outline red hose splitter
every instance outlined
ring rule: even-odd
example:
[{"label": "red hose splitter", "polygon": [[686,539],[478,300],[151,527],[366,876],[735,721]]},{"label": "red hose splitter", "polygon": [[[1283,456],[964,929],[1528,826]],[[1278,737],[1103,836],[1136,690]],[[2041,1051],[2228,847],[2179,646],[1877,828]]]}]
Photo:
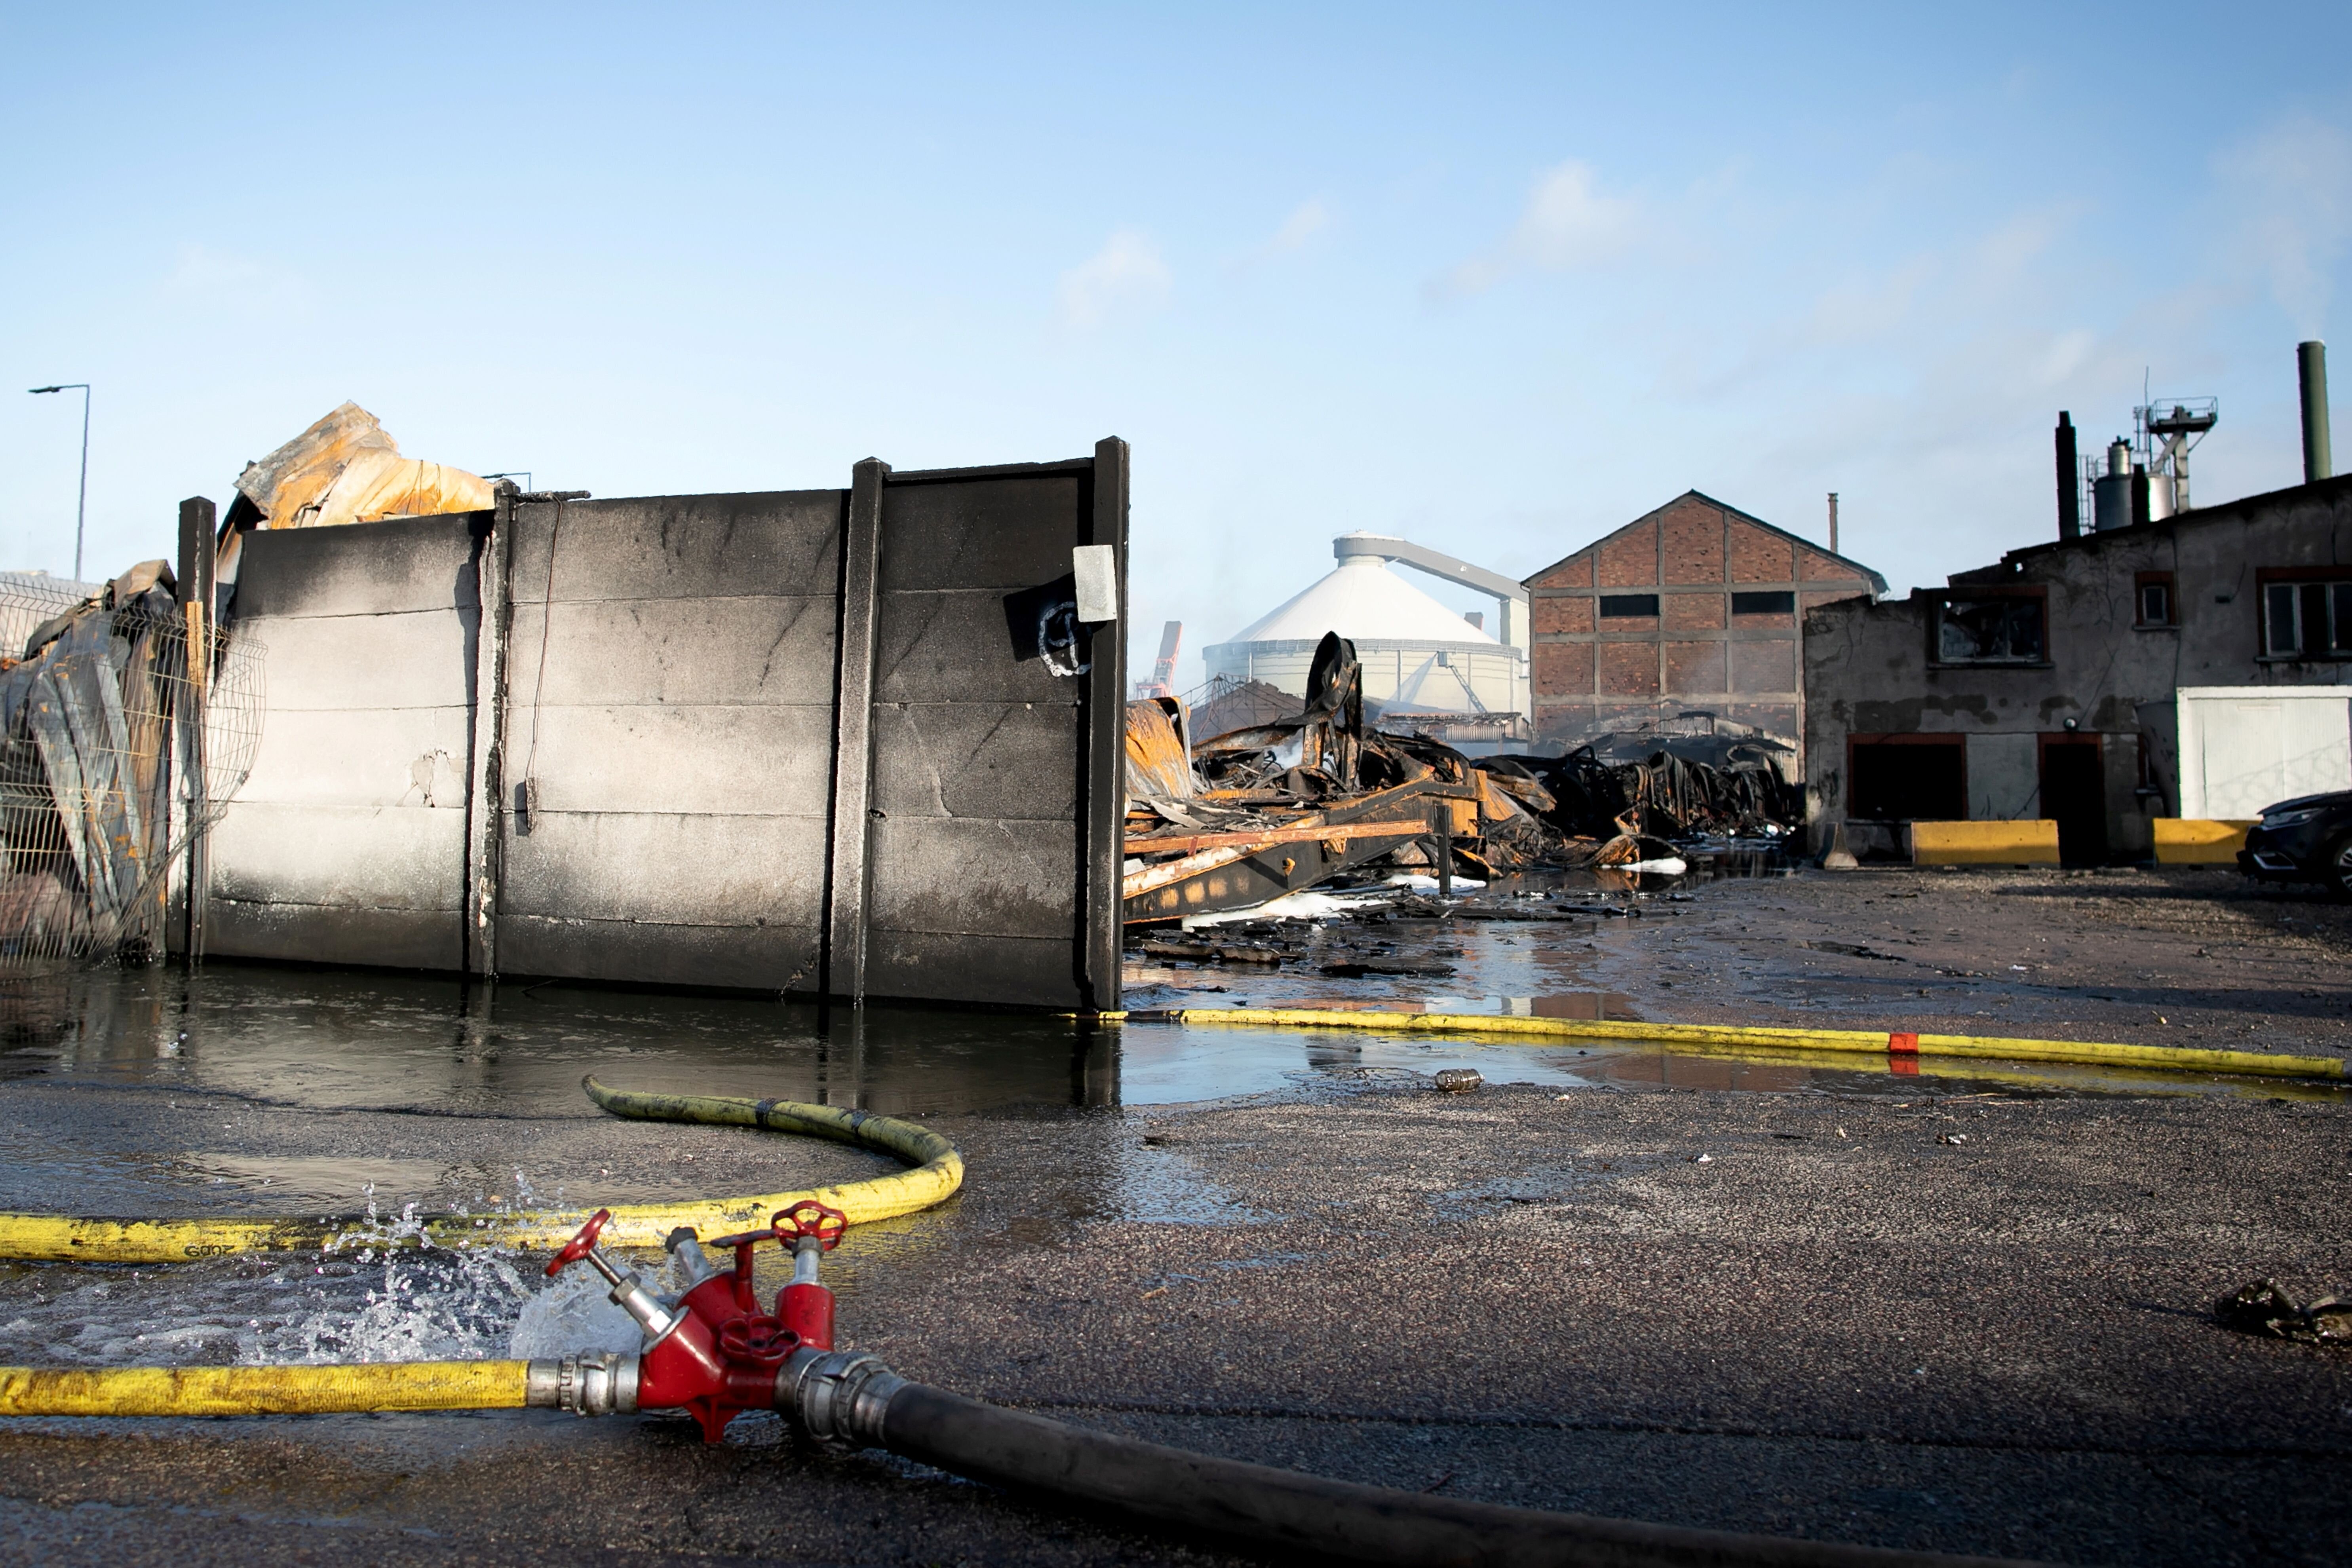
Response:
[{"label": "red hose splitter", "polygon": [[[636,1363],[633,1405],[639,1409],[684,1408],[700,1423],[707,1443],[718,1443],[727,1424],[740,1412],[776,1409],[777,1379],[794,1351],[804,1346],[823,1352],[833,1349],[835,1297],[818,1279],[818,1259],[835,1246],[847,1226],[845,1214],[814,1200],[804,1200],[775,1214],[766,1228],[718,1238],[709,1245],[735,1252],[731,1272],[712,1272],[691,1229],[674,1233],[668,1244],[690,1276],[702,1275],[670,1305],[656,1298],[633,1273],[617,1266],[595,1245],[611,1212],[600,1209],[551,1261],[546,1271],[551,1278],[583,1258],[614,1287],[610,1297],[638,1322],[647,1342]],[[773,1313],[762,1312],[753,1282],[755,1248],[765,1240],[790,1246],[794,1255],[794,1279],[779,1292]]]}]

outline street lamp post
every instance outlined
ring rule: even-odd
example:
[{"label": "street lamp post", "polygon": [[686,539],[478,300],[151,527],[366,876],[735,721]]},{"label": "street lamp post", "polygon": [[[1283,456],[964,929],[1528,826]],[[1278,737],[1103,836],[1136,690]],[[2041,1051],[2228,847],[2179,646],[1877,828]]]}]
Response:
[{"label": "street lamp post", "polygon": [[27,390],[33,395],[55,394],[75,389],[83,390],[85,401],[81,447],[79,486],[78,495],[77,527],[73,578],[77,584],[81,580],[86,509],[90,391],[89,384],[60,384]]}]

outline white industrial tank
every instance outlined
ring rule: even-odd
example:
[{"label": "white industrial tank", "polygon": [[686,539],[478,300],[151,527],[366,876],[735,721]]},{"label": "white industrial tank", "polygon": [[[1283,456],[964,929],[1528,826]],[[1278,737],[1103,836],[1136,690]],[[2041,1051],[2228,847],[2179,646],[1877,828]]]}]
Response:
[{"label": "white industrial tank", "polygon": [[1389,722],[1411,723],[1416,715],[1437,720],[1436,731],[1490,731],[1496,742],[1518,735],[1528,709],[1527,650],[1506,643],[1395,574],[1377,553],[1346,554],[1327,576],[1225,641],[1202,649],[1213,689],[1229,689],[1255,680],[1302,697],[1317,644],[1328,631],[1352,640],[1362,667],[1364,698]]}]

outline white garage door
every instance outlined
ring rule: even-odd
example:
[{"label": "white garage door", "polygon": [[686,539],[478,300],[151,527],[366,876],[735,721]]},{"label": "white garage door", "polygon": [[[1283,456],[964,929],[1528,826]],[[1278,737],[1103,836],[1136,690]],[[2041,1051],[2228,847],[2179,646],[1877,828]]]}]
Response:
[{"label": "white garage door", "polygon": [[2290,688],[2183,688],[2178,693],[2181,766],[2181,816],[2193,818],[2245,819],[2255,817],[2263,806],[2300,795],[2352,788],[2352,686]]}]

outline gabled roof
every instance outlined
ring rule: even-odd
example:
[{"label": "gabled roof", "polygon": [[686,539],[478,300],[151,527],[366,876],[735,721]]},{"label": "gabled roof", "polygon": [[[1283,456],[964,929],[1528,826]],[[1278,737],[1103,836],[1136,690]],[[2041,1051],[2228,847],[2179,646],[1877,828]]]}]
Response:
[{"label": "gabled roof", "polygon": [[1695,500],[1726,512],[1741,521],[1850,568],[1854,575],[1870,583],[1877,595],[1884,595],[1887,591],[1887,582],[1879,573],[1814,541],[1792,533],[1694,489],[1681,495],[1521,579],[1529,585],[1570,562],[1595,551],[1610,541],[1655,521],[1664,511],[1684,501]]}]

